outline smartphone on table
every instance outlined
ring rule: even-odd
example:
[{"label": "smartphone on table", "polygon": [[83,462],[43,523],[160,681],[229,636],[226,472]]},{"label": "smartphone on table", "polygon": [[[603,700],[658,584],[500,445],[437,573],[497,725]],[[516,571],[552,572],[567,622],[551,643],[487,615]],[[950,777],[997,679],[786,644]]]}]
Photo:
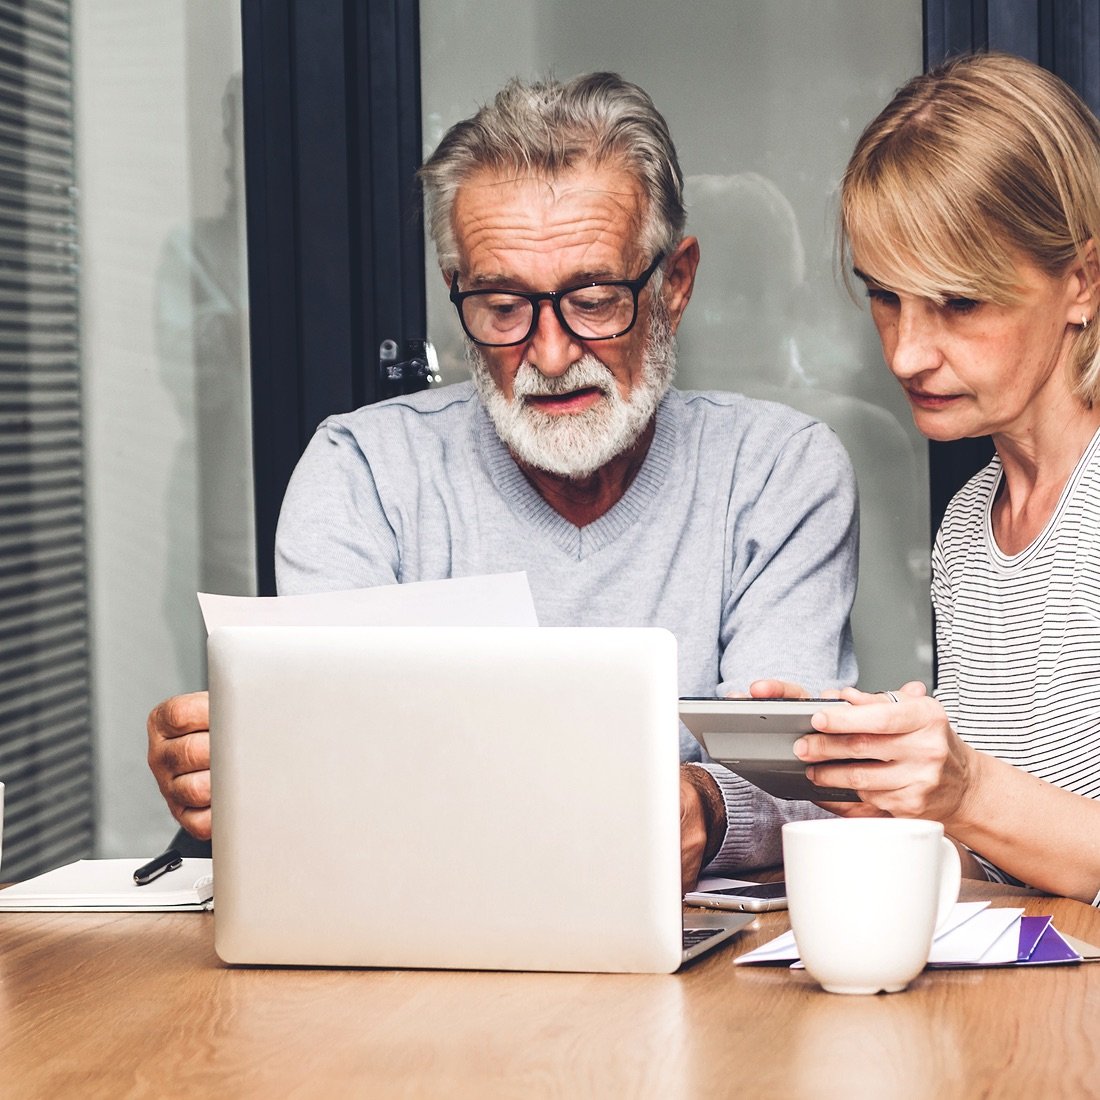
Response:
[{"label": "smartphone on table", "polygon": [[752,912],[762,912],[785,909],[787,905],[785,883],[781,882],[757,883],[688,892],[684,897],[685,903],[704,907]]}]

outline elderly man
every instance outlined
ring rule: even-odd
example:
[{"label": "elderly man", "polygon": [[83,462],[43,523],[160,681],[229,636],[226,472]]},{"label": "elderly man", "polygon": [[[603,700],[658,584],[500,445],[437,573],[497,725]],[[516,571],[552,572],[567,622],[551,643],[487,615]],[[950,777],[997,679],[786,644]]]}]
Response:
[{"label": "elderly man", "polygon": [[[724,393],[688,393],[669,388],[675,365],[674,335],[690,298],[699,257],[698,241],[685,235],[682,178],[666,123],[642,90],[612,74],[591,74],[565,83],[509,84],[490,105],[450,130],[421,172],[431,232],[444,278],[465,333],[473,380],[331,417],[318,428],[287,489],[277,535],[277,578],[282,594],[329,590],[525,569],[544,625],[660,625],[677,635],[681,695],[744,694],[756,678],[775,677],[827,689],[855,679],[848,616],[856,587],[856,490],[847,456],[829,429],[789,409]],[[702,757],[699,745],[681,728],[683,879],[690,886],[703,865],[727,871],[778,862],[778,825],[807,806],[780,803]],[[175,817],[194,836],[210,835],[207,699],[200,694],[169,699],[149,716],[150,766]]]}]

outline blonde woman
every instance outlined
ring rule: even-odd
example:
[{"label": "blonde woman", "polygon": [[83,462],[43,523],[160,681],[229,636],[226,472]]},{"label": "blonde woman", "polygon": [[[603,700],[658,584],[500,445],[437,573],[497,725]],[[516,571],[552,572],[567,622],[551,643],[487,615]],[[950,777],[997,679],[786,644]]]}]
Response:
[{"label": "blonde woman", "polygon": [[933,552],[933,595],[938,653],[938,688],[934,699],[918,683],[887,693],[843,692],[855,706],[820,714],[797,749],[815,783],[858,789],[863,803],[828,807],[841,814],[884,814],[935,819],[972,854],[970,874],[1023,883],[1098,904],[1100,885],[1100,402],[1100,291],[1096,244],[1100,239],[1100,126],[1076,94],[1051,73],[1005,54],[961,58],[907,83],[861,136],[843,180],[840,218],[846,266],[865,290],[887,364],[905,391],[918,429],[936,441],[992,435],[997,455],[952,499]]}]

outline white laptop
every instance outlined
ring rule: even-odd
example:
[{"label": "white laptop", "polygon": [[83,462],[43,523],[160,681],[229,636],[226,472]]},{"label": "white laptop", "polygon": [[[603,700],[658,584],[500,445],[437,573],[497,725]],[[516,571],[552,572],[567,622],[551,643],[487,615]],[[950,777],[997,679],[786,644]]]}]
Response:
[{"label": "white laptop", "polygon": [[701,912],[684,928],[680,876],[676,641],[668,631],[652,628],[324,628],[226,627],[209,638],[215,890],[215,947],[224,962],[246,964],[666,973],[732,935],[753,917],[746,913]]}]

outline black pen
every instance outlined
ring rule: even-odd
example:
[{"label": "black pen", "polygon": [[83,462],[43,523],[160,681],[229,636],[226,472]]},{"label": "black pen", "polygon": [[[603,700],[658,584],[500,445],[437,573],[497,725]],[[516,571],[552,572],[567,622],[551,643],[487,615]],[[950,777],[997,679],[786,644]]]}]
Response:
[{"label": "black pen", "polygon": [[144,886],[154,881],[166,873],[179,868],[182,864],[182,857],[176,849],[169,849],[135,871],[133,877],[135,884],[139,886]]}]

